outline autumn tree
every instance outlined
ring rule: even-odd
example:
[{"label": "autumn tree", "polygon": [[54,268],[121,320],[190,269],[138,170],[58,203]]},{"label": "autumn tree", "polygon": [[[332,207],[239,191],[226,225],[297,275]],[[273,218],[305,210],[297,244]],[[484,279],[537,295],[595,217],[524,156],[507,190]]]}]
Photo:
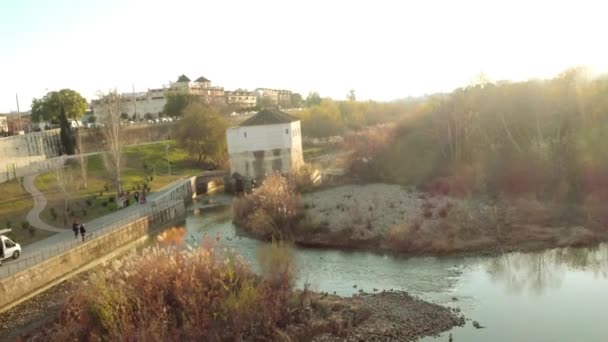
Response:
[{"label": "autumn tree", "polygon": [[43,98],[39,99],[34,98],[31,106],[32,120],[35,122],[46,121],[54,123],[58,123],[60,120],[62,106],[64,108],[67,119],[76,120],[82,117],[87,108],[87,101],[77,92],[70,89],[63,89],[59,91],[52,91],[46,94]]},{"label": "autumn tree", "polygon": [[213,108],[201,103],[196,102],[190,104],[184,111],[183,119],[178,122],[176,138],[178,146],[187,151],[192,158],[196,159],[199,163],[204,162],[210,157],[215,163],[224,156],[226,149],[226,137],[225,139],[227,124],[225,118]]}]

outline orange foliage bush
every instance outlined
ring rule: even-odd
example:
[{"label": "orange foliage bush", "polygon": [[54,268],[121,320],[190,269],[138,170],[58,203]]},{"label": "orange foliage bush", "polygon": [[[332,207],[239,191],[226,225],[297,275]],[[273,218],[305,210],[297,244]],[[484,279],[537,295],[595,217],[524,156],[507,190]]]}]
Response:
[{"label": "orange foliage bush", "polygon": [[253,193],[246,196],[233,202],[234,223],[240,224],[254,233],[259,233],[264,237],[273,237],[282,238],[290,235],[292,230],[303,215],[303,205],[300,197],[295,190],[294,186],[284,177],[277,173],[267,177],[259,188],[256,189]]},{"label": "orange foliage bush", "polygon": [[187,251],[179,251],[175,248],[148,248],[140,255],[134,255],[114,262],[108,267],[91,277],[68,301],[57,324],[49,335],[52,341],[78,340],[83,341],[205,341],[240,340],[245,337],[261,340],[271,339],[276,328],[283,325],[289,318],[287,307],[293,284],[293,270],[287,246],[272,245],[264,248],[263,268],[275,276],[256,276],[238,254],[219,251],[215,248],[199,248]]}]

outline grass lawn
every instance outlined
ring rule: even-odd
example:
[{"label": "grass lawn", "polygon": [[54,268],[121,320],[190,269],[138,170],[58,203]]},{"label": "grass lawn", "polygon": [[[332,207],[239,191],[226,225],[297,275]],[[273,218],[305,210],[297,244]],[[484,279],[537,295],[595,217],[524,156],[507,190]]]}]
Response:
[{"label": "grass lawn", "polygon": [[25,245],[47,237],[54,234],[32,228],[27,225],[25,218],[26,214],[30,211],[33,206],[33,200],[29,194],[22,187],[18,180],[11,181],[0,184],[0,192],[2,196],[0,199],[0,228],[8,227],[14,229],[8,236],[20,244]]},{"label": "grass lawn", "polygon": [[[95,155],[87,157],[87,178],[88,188],[84,188],[78,161],[74,159],[64,171],[69,195],[68,214],[63,217],[65,195],[58,185],[56,172],[51,172],[39,175],[35,180],[37,188],[44,193],[48,201],[47,207],[41,214],[41,219],[53,226],[69,228],[74,218],[85,222],[119,209],[114,202],[116,193],[108,179],[102,155]],[[141,191],[147,174],[151,179],[148,184],[153,193],[168,184],[185,176],[193,175],[203,172],[201,168],[191,161],[183,150],[176,147],[174,141],[166,141],[153,144],[125,147],[121,176],[123,191],[128,191],[132,193],[136,190]],[[169,145],[169,160],[171,164],[171,176],[169,170],[165,145]]]}]

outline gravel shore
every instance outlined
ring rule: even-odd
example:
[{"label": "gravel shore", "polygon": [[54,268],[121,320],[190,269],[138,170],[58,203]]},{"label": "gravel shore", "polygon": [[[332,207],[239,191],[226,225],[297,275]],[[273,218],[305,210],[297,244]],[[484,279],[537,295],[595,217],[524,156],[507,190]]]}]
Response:
[{"label": "gravel shore", "polygon": [[0,314],[0,341],[16,341],[19,337],[27,334],[55,320],[58,316],[66,299],[70,295],[72,287],[72,282],[68,281],[64,281],[42,293]]},{"label": "gravel shore", "polygon": [[339,335],[328,333],[317,336],[312,340],[317,342],[336,341],[414,341],[425,336],[435,336],[456,326],[461,326],[465,324],[465,319],[457,311],[439,305],[433,304],[411,296],[404,292],[386,292],[375,294],[363,294],[341,300],[368,313],[368,318],[348,329],[343,330]]}]

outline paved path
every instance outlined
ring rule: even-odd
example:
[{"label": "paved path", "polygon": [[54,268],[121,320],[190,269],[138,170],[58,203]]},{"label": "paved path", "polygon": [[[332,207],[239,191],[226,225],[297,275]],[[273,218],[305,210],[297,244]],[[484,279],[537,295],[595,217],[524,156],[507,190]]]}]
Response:
[{"label": "paved path", "polygon": [[34,207],[30,210],[26,216],[26,220],[30,223],[30,225],[36,228],[50,232],[61,233],[66,231],[66,229],[57,227],[51,226],[47,224],[40,219],[40,214],[45,208],[47,204],[47,201],[44,195],[35,187],[34,180],[38,174],[25,176],[23,180],[23,184],[25,191],[29,193],[32,197],[34,201]]}]

